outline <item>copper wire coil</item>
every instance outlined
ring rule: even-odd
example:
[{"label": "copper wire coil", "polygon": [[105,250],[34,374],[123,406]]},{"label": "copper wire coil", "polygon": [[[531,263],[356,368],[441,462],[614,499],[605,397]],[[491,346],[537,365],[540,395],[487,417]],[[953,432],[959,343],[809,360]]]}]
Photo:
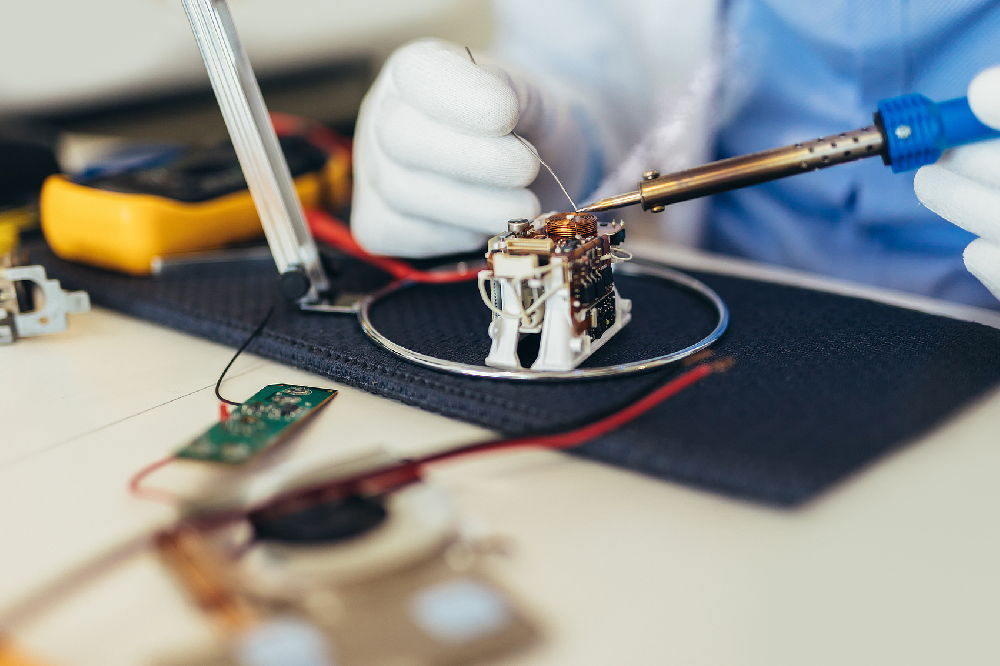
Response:
[{"label": "copper wire coil", "polygon": [[571,213],[557,213],[546,218],[545,229],[547,236],[555,238],[568,238],[576,236],[593,236],[596,232],[597,222],[595,214],[583,213],[569,212]]}]

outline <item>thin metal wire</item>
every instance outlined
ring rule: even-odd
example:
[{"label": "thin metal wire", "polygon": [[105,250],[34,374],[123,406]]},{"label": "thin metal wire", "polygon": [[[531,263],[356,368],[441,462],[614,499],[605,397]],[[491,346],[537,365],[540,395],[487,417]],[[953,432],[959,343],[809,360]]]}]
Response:
[{"label": "thin metal wire", "polygon": [[[574,212],[579,212],[579,208],[576,204],[559,178],[554,171],[541,157],[535,148],[520,135],[513,130],[509,133],[514,137],[545,167],[555,180],[564,194],[567,198],[573,207]],[[478,66],[471,52],[470,48],[466,45],[465,49],[472,63]]]},{"label": "thin metal wire", "polygon": [[513,136],[532,153],[537,160],[546,168],[555,180],[573,207],[574,212],[579,212],[579,209],[559,178],[554,171],[541,157],[538,153],[525,139],[515,132],[511,130],[511,135]]}]

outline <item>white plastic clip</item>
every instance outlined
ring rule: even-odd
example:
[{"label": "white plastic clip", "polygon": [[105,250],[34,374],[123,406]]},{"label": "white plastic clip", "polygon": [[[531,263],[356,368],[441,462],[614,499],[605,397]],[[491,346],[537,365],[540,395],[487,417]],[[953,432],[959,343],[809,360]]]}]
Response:
[{"label": "white plastic clip", "polygon": [[[9,268],[0,268],[0,344],[10,344],[20,337],[44,335],[65,331],[68,325],[67,313],[82,313],[90,310],[90,302],[88,294],[83,291],[69,292],[62,289],[59,281],[47,278],[44,267],[38,265],[32,265]],[[42,302],[41,307],[30,312],[20,313],[15,284],[21,281],[31,282],[35,288],[34,297]]]}]

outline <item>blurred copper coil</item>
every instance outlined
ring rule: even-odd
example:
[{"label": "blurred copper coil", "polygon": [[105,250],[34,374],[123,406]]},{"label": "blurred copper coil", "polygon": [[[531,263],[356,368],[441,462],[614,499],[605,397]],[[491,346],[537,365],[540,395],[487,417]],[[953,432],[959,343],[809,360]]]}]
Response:
[{"label": "blurred copper coil", "polygon": [[596,232],[597,221],[595,215],[588,213],[581,213],[571,212],[569,213],[558,213],[547,217],[545,227],[547,236],[555,238],[567,238],[579,235],[584,236],[593,236]]}]

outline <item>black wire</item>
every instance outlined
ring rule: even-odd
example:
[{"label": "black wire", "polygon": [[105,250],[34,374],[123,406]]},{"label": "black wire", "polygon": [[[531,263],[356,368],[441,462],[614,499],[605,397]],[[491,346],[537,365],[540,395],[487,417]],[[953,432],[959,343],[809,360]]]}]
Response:
[{"label": "black wire", "polygon": [[273,305],[264,318],[256,328],[239,348],[227,365],[220,376],[215,387],[215,396],[222,402],[231,405],[238,406],[242,404],[227,399],[221,396],[220,391],[221,384],[226,374],[237,358],[245,349],[262,331],[273,314],[275,309]]}]

